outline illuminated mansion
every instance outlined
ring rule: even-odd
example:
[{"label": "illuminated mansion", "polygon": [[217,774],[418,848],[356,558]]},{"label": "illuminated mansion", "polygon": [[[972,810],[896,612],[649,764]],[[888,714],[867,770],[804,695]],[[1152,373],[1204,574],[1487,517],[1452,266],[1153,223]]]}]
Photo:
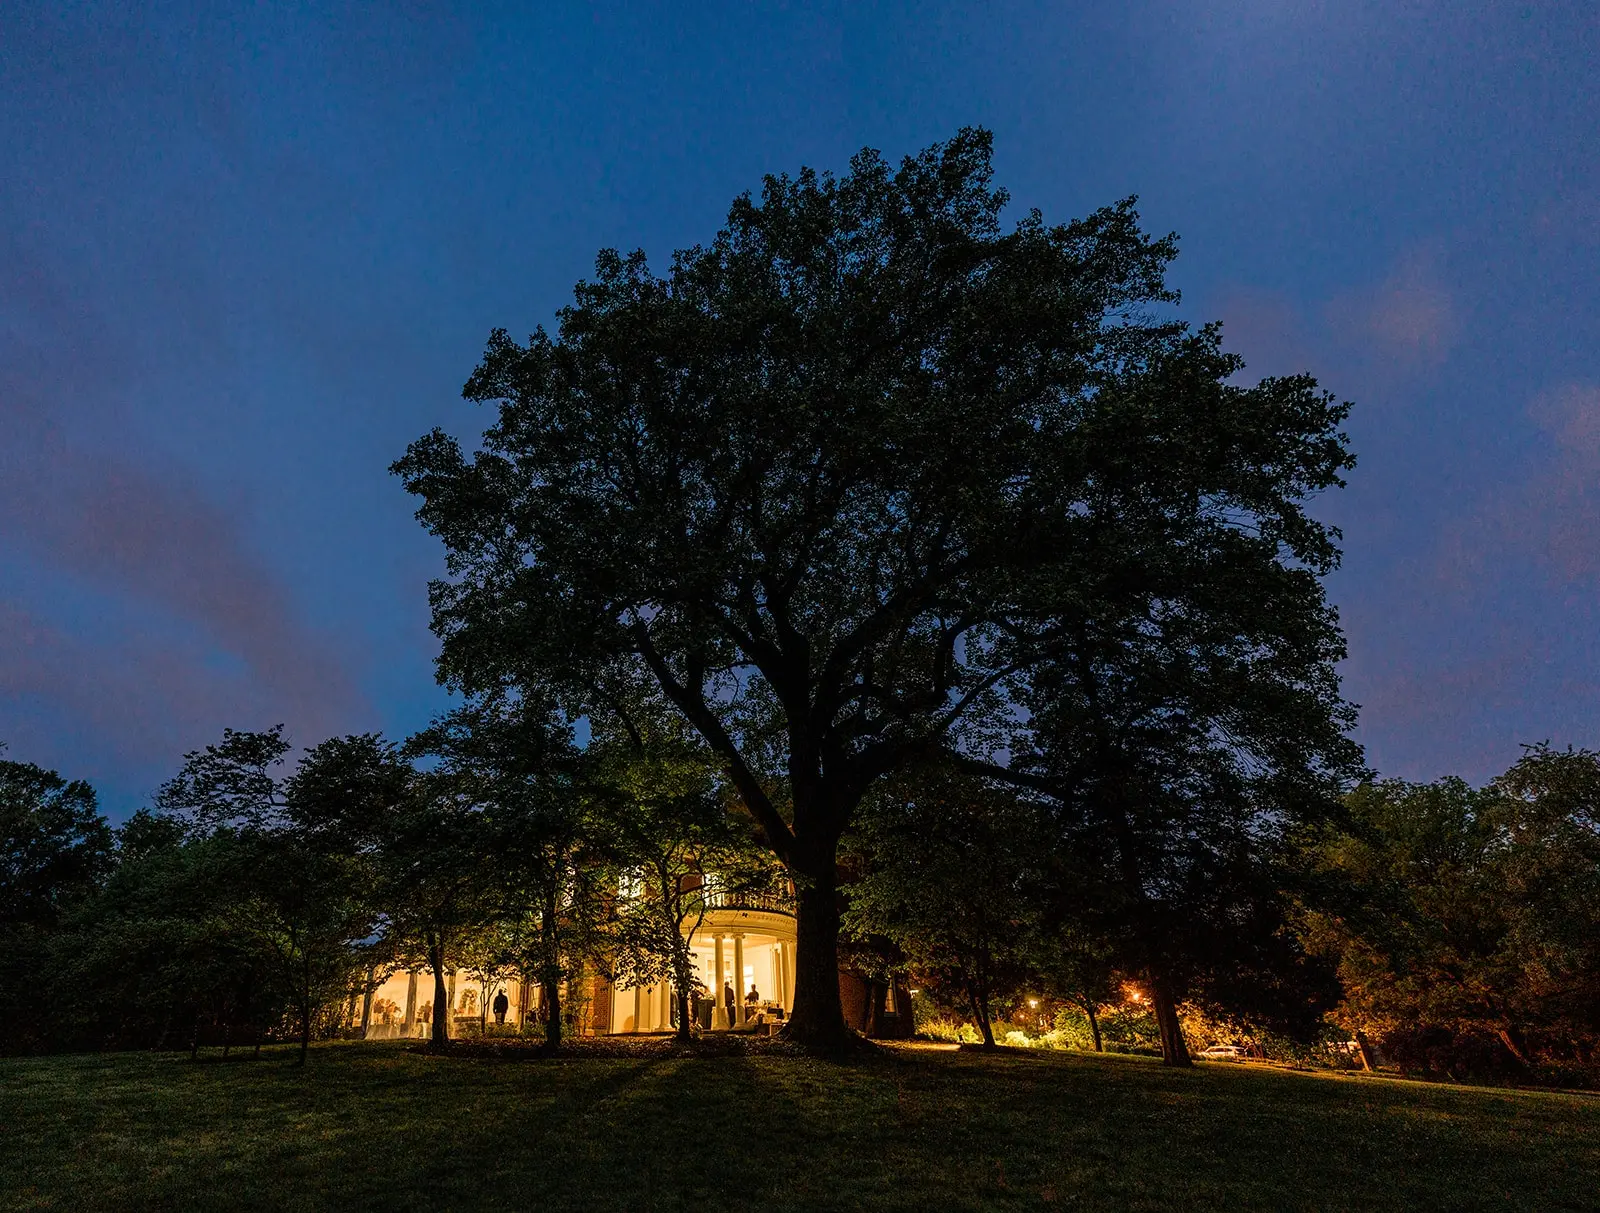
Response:
[{"label": "illuminated mansion", "polygon": [[[792,897],[782,892],[731,892],[714,895],[689,941],[700,980],[714,996],[694,999],[692,1006],[702,1029],[772,1031],[785,1021],[793,1005],[796,929]],[[616,985],[602,975],[585,976],[578,991],[567,990],[564,1000],[580,1035],[598,1035],[670,1032],[676,1027],[677,1006],[674,992],[667,981],[645,986]],[[427,969],[393,971],[348,1011],[347,1023],[366,1039],[419,1038],[429,1036],[433,1013],[434,974]],[[485,989],[464,973],[446,973],[451,1037],[477,1032],[480,1024],[518,1026],[539,1015],[538,984],[516,976]],[[841,968],[840,987],[847,1023],[870,1036],[909,1036],[912,1030],[909,999],[903,986],[873,980]]]}]

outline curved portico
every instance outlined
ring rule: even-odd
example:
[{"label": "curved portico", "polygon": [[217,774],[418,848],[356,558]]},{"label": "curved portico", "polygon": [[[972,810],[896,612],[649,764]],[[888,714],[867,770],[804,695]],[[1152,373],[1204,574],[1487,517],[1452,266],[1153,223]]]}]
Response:
[{"label": "curved portico", "polygon": [[[707,908],[688,936],[696,973],[711,997],[698,1002],[702,1026],[714,1030],[744,1027],[753,1022],[768,1023],[786,1018],[793,1004],[796,927],[791,898],[781,892],[718,892],[707,894]],[[616,987],[611,991],[612,1009],[608,1024],[611,1033],[670,1031],[675,1010],[670,986],[661,983],[644,988]],[[730,988],[733,1003],[731,1017],[727,1006]]]},{"label": "curved portico", "polygon": [[[749,1016],[786,1017],[793,1004],[794,958],[796,932],[793,914],[766,908],[727,907],[708,910],[699,927],[689,938],[699,977],[715,997],[711,1028],[742,1027]],[[728,1022],[726,990],[731,986],[734,996],[733,1022]]]}]

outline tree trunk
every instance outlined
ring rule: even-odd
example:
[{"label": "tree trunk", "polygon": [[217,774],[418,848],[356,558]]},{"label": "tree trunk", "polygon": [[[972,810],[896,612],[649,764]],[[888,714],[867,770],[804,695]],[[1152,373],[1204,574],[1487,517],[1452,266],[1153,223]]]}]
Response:
[{"label": "tree trunk", "polygon": [[553,1050],[558,1049],[561,1045],[563,1032],[561,999],[559,987],[559,979],[548,979],[543,984],[545,1008],[546,1040],[548,1047]]},{"label": "tree trunk", "polygon": [[444,942],[442,935],[428,941],[428,954],[434,977],[433,1013],[430,1035],[432,1048],[443,1050],[449,1046],[448,1021],[450,997],[444,971]]},{"label": "tree trunk", "polygon": [[838,938],[840,923],[832,848],[824,860],[815,863],[811,872],[797,871],[797,939],[793,1009],[785,1031],[787,1038],[824,1053],[846,1050],[854,1037],[845,1023],[839,989]]},{"label": "tree trunk", "polygon": [[372,966],[366,972],[363,991],[361,1019],[361,1038],[365,1040],[369,1029],[374,990],[375,970]]},{"label": "tree trunk", "polygon": [[678,1040],[686,1042],[692,1039],[692,1024],[691,1020],[689,995],[684,987],[680,984],[675,992],[678,1016],[676,1035]]},{"label": "tree trunk", "polygon": [[1364,1032],[1358,1031],[1354,1035],[1358,1056],[1364,1071],[1372,1072],[1375,1068],[1369,1042]]},{"label": "tree trunk", "polygon": [[1512,1027],[1506,1026],[1499,1029],[1498,1037],[1519,1064],[1525,1068],[1528,1064],[1527,1059],[1524,1051],[1516,1039]]},{"label": "tree trunk", "polygon": [[969,991],[969,1004],[978,1025],[982,1038],[982,1044],[985,1049],[996,1049],[996,1044],[989,1019],[986,999],[982,998],[975,992]]},{"label": "tree trunk", "polygon": [[[693,931],[684,931],[684,924],[690,915],[686,912],[681,889],[673,883],[670,873],[658,869],[658,877],[664,889],[669,887],[680,890],[671,896],[661,898],[665,920],[663,924],[672,940],[673,997],[677,1011],[676,1036],[681,1041],[686,1042],[692,1039],[696,1025],[690,1021],[691,992],[697,980],[689,939]],[[697,922],[703,921],[704,913],[702,909]],[[612,1031],[618,1030],[613,1022]]]},{"label": "tree trunk", "polygon": [[[301,1046],[298,1064],[302,1066],[306,1063],[313,1026],[313,1016],[317,1006],[313,1001],[310,957],[302,951],[301,982]],[[370,1010],[373,972],[369,967],[368,974],[366,1004],[364,1012],[363,1037],[365,1036],[366,1023],[370,1017]]]},{"label": "tree trunk", "polygon": [[541,945],[543,962],[540,976],[543,993],[546,1046],[552,1050],[560,1049],[563,1035],[562,1012],[560,989],[561,971],[560,924],[557,886],[553,880],[546,883],[543,893]]},{"label": "tree trunk", "polygon": [[1095,1008],[1092,1003],[1085,1003],[1085,1010],[1091,1030],[1094,1051],[1099,1054],[1104,1052],[1102,1037]]},{"label": "tree trunk", "polygon": [[1169,986],[1163,977],[1151,975],[1152,1001],[1159,1026],[1164,1065],[1183,1067],[1191,1066],[1192,1062],[1183,1035],[1174,999]]},{"label": "tree trunk", "polygon": [[[676,948],[674,959],[674,998],[677,1009],[676,1035],[679,1040],[686,1042],[692,1039],[694,1026],[690,1010],[690,998],[695,979],[692,961],[686,942]],[[676,937],[683,941],[683,936],[680,931]]]},{"label": "tree trunk", "polygon": [[866,993],[863,1020],[865,1027],[865,1035],[870,1039],[875,1039],[883,1032],[882,1019],[886,1002],[887,988],[884,983],[869,979],[866,984]]}]

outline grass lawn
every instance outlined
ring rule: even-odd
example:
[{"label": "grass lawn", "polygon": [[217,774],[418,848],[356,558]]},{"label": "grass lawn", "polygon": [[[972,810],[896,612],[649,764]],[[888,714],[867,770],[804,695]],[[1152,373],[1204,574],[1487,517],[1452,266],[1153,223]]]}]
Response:
[{"label": "grass lawn", "polygon": [[1600,1206],[1600,1099],[1571,1095],[1478,1090],[1217,1064],[1172,1073],[1145,1059],[1047,1053],[988,1056],[906,1046],[848,1065],[777,1055],[536,1060],[443,1060],[382,1043],[318,1047],[302,1073],[281,1055],[224,1064],[177,1055],[132,1054],[0,1061],[0,1208],[55,1209],[391,1209],[661,1210],[996,1209],[1594,1209]]}]

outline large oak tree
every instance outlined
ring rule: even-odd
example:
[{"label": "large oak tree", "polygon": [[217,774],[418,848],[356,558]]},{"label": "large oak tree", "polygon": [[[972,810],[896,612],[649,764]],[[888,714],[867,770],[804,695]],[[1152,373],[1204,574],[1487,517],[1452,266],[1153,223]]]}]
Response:
[{"label": "large oak tree", "polygon": [[767,178],[760,198],[739,197],[711,244],[679,251],[662,275],[640,254],[602,253],[552,335],[540,329],[523,345],[497,330],[464,395],[499,407],[474,454],[438,430],[416,441],[395,469],[422,500],[418,518],[447,545],[449,576],[431,587],[442,679],[469,693],[509,684],[557,688],[573,712],[597,713],[643,672],[707,740],[798,889],[798,947],[793,1035],[823,1046],[844,1039],[837,980],[836,846],[864,794],[877,779],[947,748],[986,762],[1030,726],[1024,695],[1034,669],[1062,658],[1083,623],[1138,615],[1172,585],[1173,556],[1197,537],[1225,532],[1269,559],[1320,569],[1332,559],[1332,538],[1305,514],[1302,502],[1347,467],[1338,405],[1303,377],[1241,387],[1215,327],[1194,330],[1173,319],[1165,272],[1176,242],[1145,235],[1130,201],[1057,226],[1032,213],[1004,226],[1005,194],[992,186],[990,135],[970,129],[895,166],[864,150],[841,178],[812,172]]}]

